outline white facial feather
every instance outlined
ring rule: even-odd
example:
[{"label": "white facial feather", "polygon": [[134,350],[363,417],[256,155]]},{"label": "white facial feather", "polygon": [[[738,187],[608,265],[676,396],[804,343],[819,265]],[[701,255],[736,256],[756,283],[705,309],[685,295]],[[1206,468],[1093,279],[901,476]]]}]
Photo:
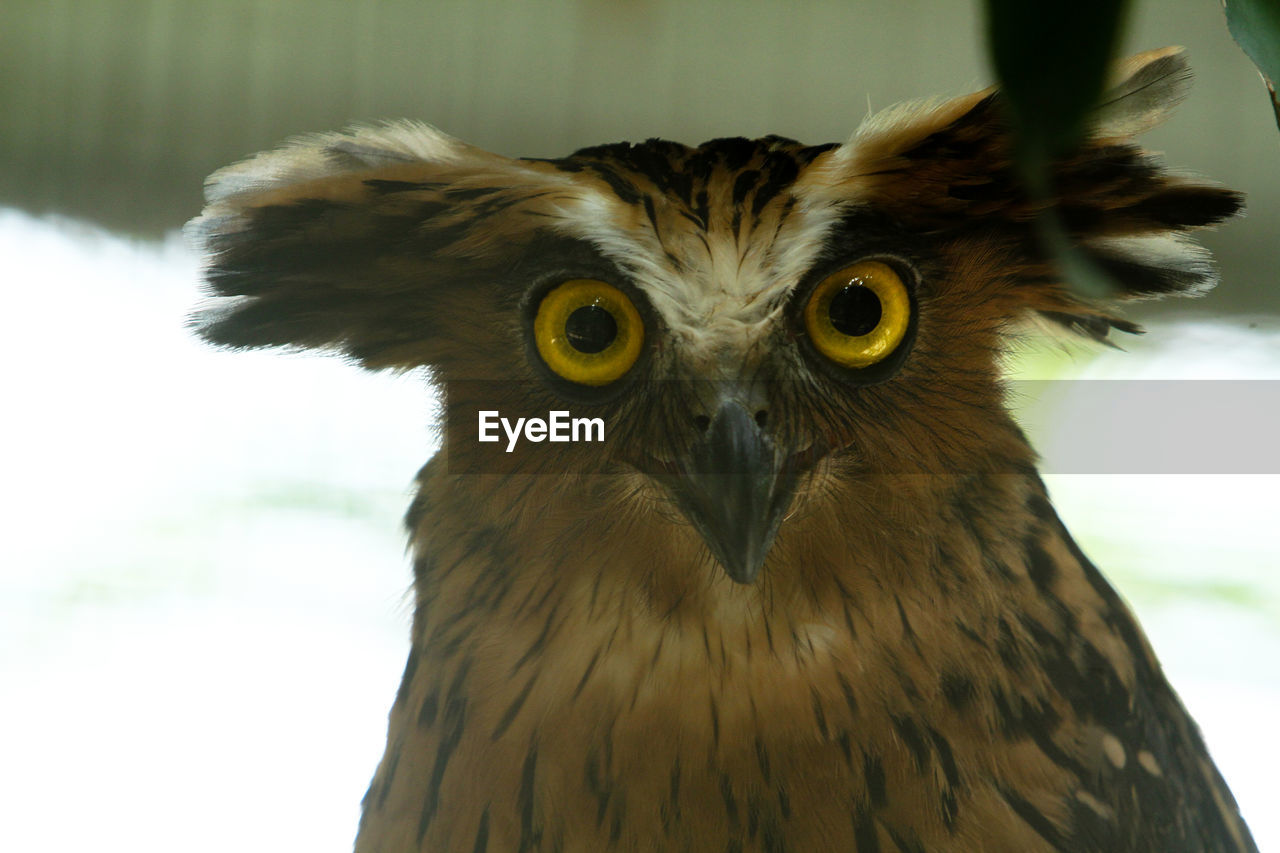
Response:
[{"label": "white facial feather", "polygon": [[[559,206],[560,232],[587,241],[634,278],[672,335],[673,343],[687,360],[704,367],[713,362],[739,362],[774,331],[788,297],[818,257],[829,230],[839,217],[840,206],[801,198],[776,234],[759,229],[737,241],[726,229],[711,228],[698,237],[699,226],[683,220],[679,232],[658,234],[647,217],[637,216],[635,207],[596,187],[583,185],[573,202]],[[669,250],[680,260],[678,268],[666,254]]]}]

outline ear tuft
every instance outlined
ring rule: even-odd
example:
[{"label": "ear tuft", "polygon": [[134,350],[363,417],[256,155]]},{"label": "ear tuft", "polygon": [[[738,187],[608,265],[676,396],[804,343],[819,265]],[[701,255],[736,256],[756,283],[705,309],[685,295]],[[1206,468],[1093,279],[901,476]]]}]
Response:
[{"label": "ear tuft", "polygon": [[496,271],[509,267],[547,218],[527,215],[556,202],[547,186],[566,179],[553,169],[517,162],[476,149],[420,123],[402,122],[303,137],[215,173],[207,183],[208,206],[186,229],[204,259],[206,290],[215,299],[199,310],[191,323],[205,340],[228,347],[301,347],[342,352],[371,368],[405,368],[441,364],[459,350],[456,330],[444,318],[458,313],[452,302],[460,299],[482,316],[498,296]]},{"label": "ear tuft", "polygon": [[1094,114],[1095,136],[1132,136],[1144,132],[1162,121],[1188,94],[1192,78],[1192,73],[1183,48],[1172,46],[1137,54],[1116,64],[1110,87],[1104,94]]},{"label": "ear tuft", "polygon": [[[898,108],[868,120],[845,145],[817,158],[798,184],[811,203],[872,209],[889,217],[908,231],[940,238],[964,251],[998,255],[1009,261],[997,274],[1008,279],[1009,314],[1030,311],[1086,337],[1103,340],[1111,329],[1131,331],[1130,324],[1111,317],[1108,302],[1203,293],[1218,281],[1210,256],[1189,237],[1193,230],[1222,222],[1242,210],[1243,195],[1192,176],[1175,173],[1131,138],[1159,122],[1186,93],[1191,75],[1183,49],[1170,47],[1139,54],[1118,64],[1111,87],[1091,117],[1092,126],[1078,147],[1050,163],[1049,197],[1034,196],[1023,183],[1015,163],[1013,132],[1000,92],[991,89],[937,104]],[[1080,253],[1111,277],[1116,289],[1105,299],[1092,300],[1078,294],[1064,278],[1064,248]]]},{"label": "ear tuft", "polygon": [[[1218,274],[1210,253],[1185,234],[1172,233],[1136,237],[1096,238],[1082,244],[1083,254],[1121,288],[1112,298],[1126,301],[1161,298],[1168,295],[1200,296],[1217,285]],[[1140,327],[1095,306],[1080,302],[1066,293],[1060,292],[1052,301],[1053,307],[1035,309],[1041,317],[1066,330],[1101,343],[1112,345],[1107,336],[1112,329],[1127,333],[1141,333]]]},{"label": "ear tuft", "polygon": [[1127,300],[1159,298],[1168,295],[1200,296],[1213,288],[1218,282],[1217,270],[1210,253],[1186,235],[1176,233],[1140,237],[1098,238],[1086,242],[1083,247],[1090,258],[1123,287],[1120,297]]},{"label": "ear tuft", "polygon": [[1113,330],[1136,335],[1146,333],[1140,326],[1124,319],[1106,315],[1078,314],[1056,311],[1039,311],[1038,316],[1055,327],[1077,336],[1086,338],[1100,344],[1113,348],[1119,348],[1109,337],[1109,333]]},{"label": "ear tuft", "polygon": [[353,127],[345,131],[303,135],[290,140],[279,148],[257,154],[245,160],[214,172],[205,182],[205,199],[210,204],[228,201],[238,196],[359,170],[419,162],[444,164],[460,160],[468,146],[424,123],[402,120],[375,127]]}]

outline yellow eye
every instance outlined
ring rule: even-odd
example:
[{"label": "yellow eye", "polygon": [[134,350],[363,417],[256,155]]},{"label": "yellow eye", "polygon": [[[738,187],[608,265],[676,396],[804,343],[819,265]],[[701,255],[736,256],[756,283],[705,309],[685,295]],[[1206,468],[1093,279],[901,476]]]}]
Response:
[{"label": "yellow eye", "polygon": [[543,297],[534,320],[534,336],[537,350],[550,369],[563,378],[579,384],[594,386],[606,385],[622,377],[636,361],[641,351],[644,337],[643,320],[629,298],[618,288],[599,280],[573,279],[558,285]]},{"label": "yellow eye", "polygon": [[898,274],[886,264],[876,261],[862,261],[832,274],[818,284],[805,307],[804,320],[809,339],[823,355],[842,366],[850,368],[863,368],[879,362],[894,351],[905,335],[910,321],[911,307],[907,289]]}]

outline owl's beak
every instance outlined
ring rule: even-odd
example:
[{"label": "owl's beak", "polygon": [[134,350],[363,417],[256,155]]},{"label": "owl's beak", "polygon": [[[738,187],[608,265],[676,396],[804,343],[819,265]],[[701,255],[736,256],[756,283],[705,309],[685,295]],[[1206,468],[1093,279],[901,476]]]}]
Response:
[{"label": "owl's beak", "polygon": [[667,480],[679,505],[731,579],[742,584],[752,583],[759,573],[793,497],[796,474],[786,462],[787,456],[741,402],[733,399],[722,401],[701,438],[694,444],[680,466],[681,472]]}]

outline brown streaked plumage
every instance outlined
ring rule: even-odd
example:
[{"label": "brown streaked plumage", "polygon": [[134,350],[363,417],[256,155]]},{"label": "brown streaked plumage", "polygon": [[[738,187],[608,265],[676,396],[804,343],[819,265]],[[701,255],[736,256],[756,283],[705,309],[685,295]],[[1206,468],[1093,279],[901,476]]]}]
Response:
[{"label": "brown streaked plumage", "polygon": [[[1128,609],[1069,537],[1035,472],[1035,455],[1003,406],[998,359],[1011,325],[1029,314],[1097,339],[1136,327],[1067,288],[1035,235],[1037,210],[1012,174],[1000,95],[987,91],[935,106],[900,108],[867,122],[845,145],[807,146],[782,138],[714,140],[696,148],[655,140],[585,149],[559,161],[507,160],[412,124],[307,138],[214,175],[196,232],[209,254],[207,282],[222,302],[201,314],[201,334],[224,346],[308,346],[346,353],[367,368],[429,368],[446,391],[446,447],[422,469],[408,522],[415,558],[415,616],[409,661],[391,713],[387,751],[366,795],[356,851],[1112,851],[1255,851],[1230,794]],[[1087,142],[1055,166],[1056,209],[1076,246],[1116,277],[1115,301],[1206,289],[1215,279],[1208,257],[1185,235],[1237,212],[1239,195],[1200,180],[1173,176],[1129,138],[1156,121],[1188,75],[1180,52],[1166,48],[1126,62]],[[644,345],[622,378],[595,385],[553,369],[533,321],[564,281],[590,281],[634,305]],[[835,272],[872,260],[902,281],[902,314],[883,291],[871,309],[854,281],[835,292],[828,317],[842,343],[898,322],[902,340],[868,366],[836,363],[805,310]],[[528,444],[509,454],[473,439],[479,409],[529,416],[561,408],[603,419],[611,434],[605,444]],[[616,312],[604,325],[564,326],[578,354],[608,353],[630,321]]]}]

